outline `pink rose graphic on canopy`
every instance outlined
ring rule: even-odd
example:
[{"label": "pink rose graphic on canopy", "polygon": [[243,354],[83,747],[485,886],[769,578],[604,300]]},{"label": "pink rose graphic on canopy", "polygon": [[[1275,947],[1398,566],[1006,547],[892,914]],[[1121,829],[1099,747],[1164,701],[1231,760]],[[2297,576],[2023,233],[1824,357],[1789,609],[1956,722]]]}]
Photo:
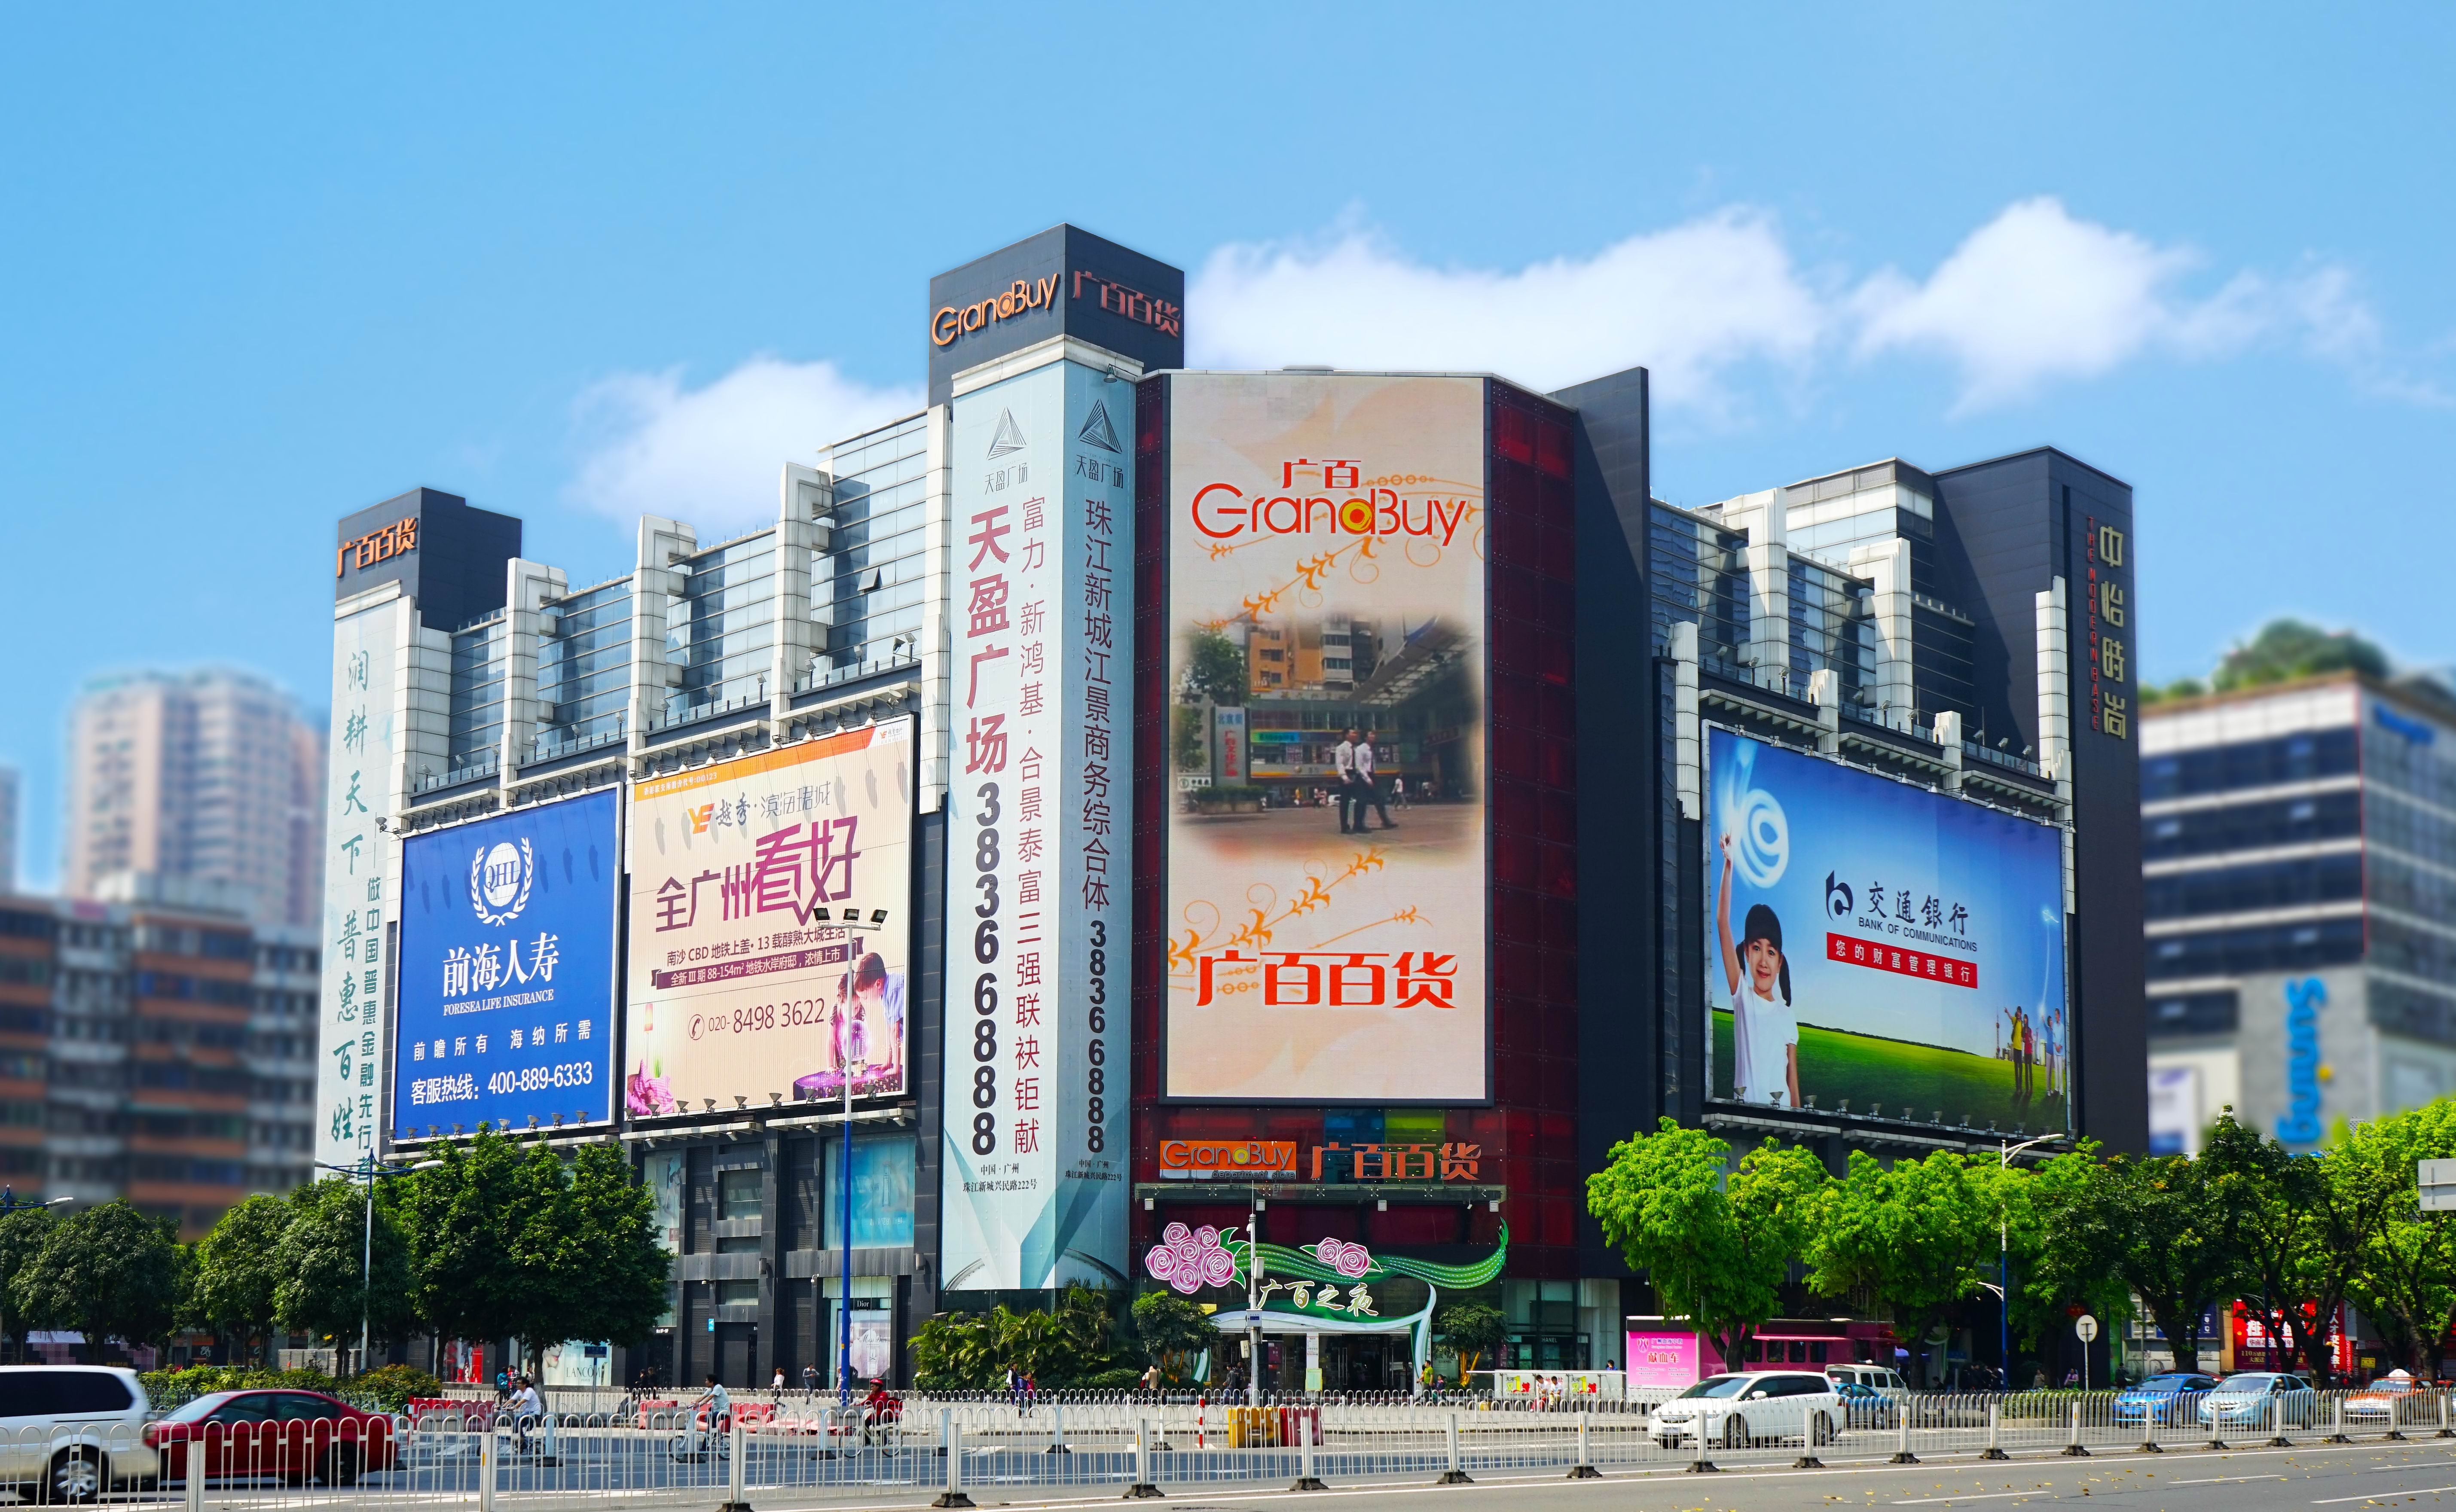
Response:
[{"label": "pink rose graphic on canopy", "polygon": [[1312,1248],[1317,1260],[1332,1269],[1341,1277],[1352,1278],[1365,1276],[1373,1264],[1368,1249],[1361,1244],[1349,1243],[1326,1236]]},{"label": "pink rose graphic on canopy", "polygon": [[1173,1222],[1163,1231],[1162,1243],[1150,1249],[1145,1259],[1147,1274],[1190,1296],[1204,1285],[1226,1285],[1236,1275],[1235,1258],[1221,1246],[1219,1230],[1208,1224],[1193,1231],[1181,1222]]}]

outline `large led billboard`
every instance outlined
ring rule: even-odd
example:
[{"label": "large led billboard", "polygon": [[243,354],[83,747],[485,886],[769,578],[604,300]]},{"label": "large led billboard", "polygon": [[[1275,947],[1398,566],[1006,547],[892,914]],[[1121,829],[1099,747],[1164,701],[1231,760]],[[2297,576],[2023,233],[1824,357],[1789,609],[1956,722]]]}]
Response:
[{"label": "large led billboard", "polygon": [[908,1084],[908,985],[914,766],[911,720],[906,717],[633,784],[629,823],[629,913],[624,1094],[627,1113],[642,1117],[784,1101],[830,1101],[842,1096],[849,1077],[854,1097],[901,1093]]},{"label": "large led billboard", "polygon": [[1713,1096],[1751,1104],[1921,1119],[2055,1131],[2069,1128],[2071,1070],[2061,834],[2054,827],[1709,725],[1704,951]]},{"label": "large led billboard", "polygon": [[[1489,1096],[1484,729],[1484,383],[1472,378],[1283,374],[1179,376],[1170,381],[1167,622],[1173,740],[1166,862],[1167,980],[1161,1093],[1172,1100],[1474,1103]],[[1241,730],[1242,770],[1217,735]]]},{"label": "large led billboard", "polygon": [[604,1123],[612,1117],[615,959],[621,868],[617,798],[611,790],[534,807],[411,837],[404,842],[392,1113],[395,1137],[444,1135],[486,1122],[498,1127]]}]

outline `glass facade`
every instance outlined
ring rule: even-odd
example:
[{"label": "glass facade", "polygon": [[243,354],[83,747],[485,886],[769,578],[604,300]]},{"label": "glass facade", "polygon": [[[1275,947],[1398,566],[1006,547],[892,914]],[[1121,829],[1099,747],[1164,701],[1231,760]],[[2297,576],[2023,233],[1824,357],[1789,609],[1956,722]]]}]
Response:
[{"label": "glass facade", "polygon": [[1705,518],[1657,502],[1650,507],[1648,535],[1651,649],[1656,656],[1666,655],[1671,624],[1684,622],[1698,623],[1701,664],[1725,676],[1745,679],[1748,675],[1737,657],[1750,637],[1750,582],[1745,560],[1746,535],[1722,528]]},{"label": "glass facade", "polygon": [[667,658],[681,668],[681,685],[665,700],[666,724],[740,707],[767,700],[775,637],[775,532],[771,529],[711,547],[684,562],[683,593],[674,602],[668,623]]},{"label": "glass facade", "polygon": [[495,769],[503,722],[504,677],[509,640],[503,612],[499,610],[452,634],[448,737],[448,775]]},{"label": "glass facade", "polygon": [[925,565],[926,416],[915,416],[837,444],[829,464],[835,477],[834,538],[829,555],[815,559],[812,573],[813,615],[823,627],[823,652],[812,674],[818,677],[914,659],[922,624]]},{"label": "glass facade", "polygon": [[537,695],[542,708],[533,759],[543,760],[605,744],[623,735],[629,693],[632,582],[628,576],[575,593],[549,606],[555,628],[541,636]]}]

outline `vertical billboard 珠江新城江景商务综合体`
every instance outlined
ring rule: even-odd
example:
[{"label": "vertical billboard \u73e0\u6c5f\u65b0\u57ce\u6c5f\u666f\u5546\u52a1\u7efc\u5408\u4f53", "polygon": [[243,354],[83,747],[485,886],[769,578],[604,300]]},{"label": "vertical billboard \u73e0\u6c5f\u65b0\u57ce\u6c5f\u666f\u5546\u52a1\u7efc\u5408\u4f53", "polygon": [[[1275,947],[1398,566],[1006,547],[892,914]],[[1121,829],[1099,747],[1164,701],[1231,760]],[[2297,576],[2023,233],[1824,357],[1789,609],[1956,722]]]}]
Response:
[{"label": "vertical billboard \u73e0\u6c5f\u65b0\u57ce\u6c5f\u666f\u5546\u52a1\u7efc\u5408\u4f53", "polygon": [[842,1097],[849,1075],[855,1097],[900,1094],[906,1088],[914,741],[908,716],[633,784],[627,841],[630,872],[624,1107],[631,1116],[658,1116],[756,1100],[829,1101]]},{"label": "vertical billboard \u73e0\u6c5f\u65b0\u57ce\u6c5f\u666f\u5546\u52a1\u7efc\u5408\u4f53", "polygon": [[954,395],[951,432],[956,576],[948,818],[946,1094],[940,1175],[941,1293],[1122,1284],[1126,1276],[1127,785],[1133,617],[1135,390],[1074,359],[1052,359]]},{"label": "vertical billboard \u73e0\u6c5f\u65b0\u57ce\u6c5f\u666f\u5546\u52a1\u7efc\u5408\u4f53", "polygon": [[1722,727],[1708,728],[1705,951],[1711,1095],[1762,1106],[1799,1107],[1813,1096],[1822,1109],[1927,1120],[1934,1116],[2049,1131],[2069,1128],[2071,1080],[2061,834],[2054,827],[1765,743]]},{"label": "vertical billboard \u73e0\u6c5f\u65b0\u57ce\u6c5f\u666f\u5546\u52a1\u7efc\u5408\u4f53", "polygon": [[1167,623],[1173,704],[1241,709],[1243,771],[1233,785],[1181,768],[1214,760],[1196,740],[1176,752],[1168,820],[1163,1096],[1245,1102],[1478,1102],[1489,1096],[1484,730],[1485,396],[1481,378],[1324,374],[1187,375],[1170,379]]},{"label": "vertical billboard \u73e0\u6c5f\u65b0\u57ce\u6c5f\u666f\u5546\u52a1\u7efc\u5408\u4f53", "polygon": [[608,791],[542,805],[411,837],[403,843],[392,1115],[395,1137],[428,1137],[483,1124],[515,1129],[523,1120],[588,1125],[612,1118],[616,942],[621,880],[618,799]]}]

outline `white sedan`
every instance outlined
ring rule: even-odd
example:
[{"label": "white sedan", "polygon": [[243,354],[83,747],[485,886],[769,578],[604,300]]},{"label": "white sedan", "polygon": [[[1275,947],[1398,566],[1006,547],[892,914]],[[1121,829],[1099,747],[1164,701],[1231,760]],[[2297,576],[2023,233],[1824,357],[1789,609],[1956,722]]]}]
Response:
[{"label": "white sedan", "polygon": [[1656,1443],[1667,1450],[1697,1445],[1701,1435],[1706,1443],[1737,1448],[1759,1442],[1796,1439],[1812,1447],[1832,1442],[1845,1417],[1840,1398],[1824,1375],[1800,1372],[1750,1372],[1711,1376],[1653,1410],[1648,1428]]}]

